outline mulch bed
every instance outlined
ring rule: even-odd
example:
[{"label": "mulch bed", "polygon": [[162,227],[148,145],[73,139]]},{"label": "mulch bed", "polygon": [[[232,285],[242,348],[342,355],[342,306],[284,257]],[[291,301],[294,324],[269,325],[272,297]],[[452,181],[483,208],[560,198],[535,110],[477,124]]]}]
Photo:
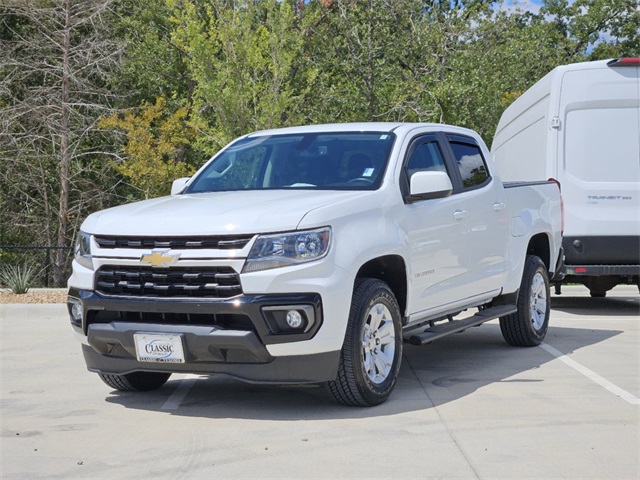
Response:
[{"label": "mulch bed", "polygon": [[6,290],[0,290],[0,304],[16,303],[31,304],[41,304],[62,303],[66,303],[67,295],[67,289],[51,289],[49,290],[29,290],[27,293],[18,295]]}]

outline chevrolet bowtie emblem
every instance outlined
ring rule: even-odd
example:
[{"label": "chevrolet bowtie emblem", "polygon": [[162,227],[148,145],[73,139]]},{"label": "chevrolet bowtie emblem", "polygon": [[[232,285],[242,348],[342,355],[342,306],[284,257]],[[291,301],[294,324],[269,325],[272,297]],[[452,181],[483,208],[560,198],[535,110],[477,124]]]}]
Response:
[{"label": "chevrolet bowtie emblem", "polygon": [[141,256],[141,262],[143,263],[150,264],[156,267],[167,267],[173,264],[177,261],[181,254],[171,255],[167,254],[168,250],[152,250],[152,254],[146,254]]}]

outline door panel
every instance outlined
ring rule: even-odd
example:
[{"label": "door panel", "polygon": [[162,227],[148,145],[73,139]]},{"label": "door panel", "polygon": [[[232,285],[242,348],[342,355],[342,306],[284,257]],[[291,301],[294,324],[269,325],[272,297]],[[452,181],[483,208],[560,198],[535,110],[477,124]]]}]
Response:
[{"label": "door panel", "polygon": [[[460,299],[464,293],[460,287],[458,279],[465,273],[464,258],[465,254],[460,221],[454,218],[455,211],[464,209],[461,201],[456,195],[445,198],[419,201],[405,205],[407,220],[410,250],[410,305],[412,314],[437,307]],[[434,135],[426,135],[418,139],[410,146],[407,163],[405,167],[407,185],[412,174],[419,171],[447,171],[443,153],[443,143]]]},{"label": "door panel", "polygon": [[480,189],[462,193],[458,195],[464,203],[469,215],[462,224],[462,242],[465,246],[466,258],[465,257],[466,274],[462,280],[472,295],[481,294],[500,289],[503,285],[506,269],[506,251],[509,232],[508,228],[509,222],[508,209],[506,208],[505,193],[502,185],[492,180],[490,184]]},{"label": "door panel", "polygon": [[451,135],[449,146],[460,176],[462,190],[457,195],[464,206],[465,215],[461,222],[462,243],[466,246],[464,259],[465,275],[459,279],[465,286],[468,296],[473,296],[496,291],[502,287],[506,270],[506,252],[509,239],[509,217],[503,185],[491,178],[482,151],[474,140]]},{"label": "door panel", "polygon": [[562,185],[562,191],[565,204],[565,235],[569,237],[592,236],[640,236],[640,223],[637,218],[640,208],[640,195],[637,188],[640,177],[640,68],[607,68],[584,71],[569,71],[562,76],[562,93],[559,106],[560,127],[558,141],[558,177]]}]

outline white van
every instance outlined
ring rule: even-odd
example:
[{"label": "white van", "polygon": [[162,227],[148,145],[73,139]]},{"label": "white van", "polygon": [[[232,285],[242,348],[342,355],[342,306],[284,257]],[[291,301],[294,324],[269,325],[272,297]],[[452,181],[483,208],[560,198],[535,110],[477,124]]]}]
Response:
[{"label": "white van", "polygon": [[[558,66],[535,84],[505,110],[498,125],[491,149],[503,181],[539,181],[554,179],[560,182],[565,205],[564,251],[565,255],[565,282],[577,282],[586,285],[594,297],[602,297],[618,283],[640,284],[640,58],[617,59]],[[560,284],[556,282],[556,293],[560,292]]]}]

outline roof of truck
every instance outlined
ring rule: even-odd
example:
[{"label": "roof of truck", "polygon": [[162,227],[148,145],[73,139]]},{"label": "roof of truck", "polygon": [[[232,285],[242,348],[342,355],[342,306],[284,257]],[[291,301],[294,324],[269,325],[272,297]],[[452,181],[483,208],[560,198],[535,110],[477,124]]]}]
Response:
[{"label": "roof of truck", "polygon": [[447,124],[435,123],[386,122],[358,122],[356,123],[338,123],[298,126],[267,130],[252,132],[245,136],[249,137],[258,136],[280,135],[310,133],[363,132],[393,132],[402,133],[417,128],[427,128],[436,131],[444,130],[450,132],[470,135],[475,136],[477,133],[466,128]]}]

